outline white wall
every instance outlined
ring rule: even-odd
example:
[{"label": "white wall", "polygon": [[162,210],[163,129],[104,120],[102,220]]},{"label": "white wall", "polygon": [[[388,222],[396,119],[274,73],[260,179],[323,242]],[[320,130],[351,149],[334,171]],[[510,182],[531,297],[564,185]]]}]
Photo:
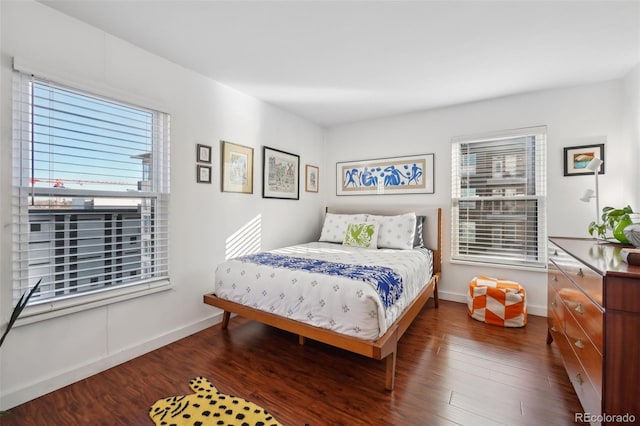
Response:
[{"label": "white wall", "polygon": [[[630,153],[630,157],[635,158],[635,164],[640,164],[640,64],[638,64],[623,78],[623,137],[629,141],[635,150]],[[629,168],[630,178],[635,184],[637,203],[631,207],[640,210],[640,179],[640,167],[635,166]]]},{"label": "white wall", "polygon": [[[225,257],[225,239],[252,219],[261,215],[262,247],[266,249],[316,238],[324,207],[321,194],[305,193],[302,184],[299,201],[261,198],[262,144],[300,155],[301,171],[307,163],[323,166],[324,130],[304,120],[196,74],[32,1],[4,2],[0,3],[1,24],[0,185],[0,238],[1,318],[4,325],[10,312],[11,282],[11,88],[12,57],[17,57],[48,77],[121,100],[171,113],[171,151],[170,272],[173,290],[13,329],[0,352],[0,409],[6,409],[202,329],[219,321],[219,311],[202,303],[202,295],[211,290],[214,267]],[[254,147],[254,191],[252,195],[220,192],[220,139]],[[196,184],[195,179],[195,149],[197,142],[213,146],[213,184]]]},{"label": "white wall", "polygon": [[435,153],[435,195],[341,196],[327,194],[328,203],[391,203],[406,204],[421,203],[443,206],[445,215],[443,271],[440,295],[445,299],[464,301],[470,279],[477,274],[484,274],[516,280],[522,283],[527,289],[530,314],[546,315],[546,273],[503,268],[491,268],[450,263],[451,152],[450,141],[455,136],[542,125],[546,125],[548,132],[548,235],[588,237],[587,226],[595,217],[595,203],[586,204],[578,200],[585,188],[594,187],[594,178],[590,176],[563,177],[563,147],[588,144],[605,140],[606,174],[600,176],[601,206],[627,204],[639,209],[637,181],[635,174],[637,155],[630,156],[628,152],[636,152],[632,141],[622,135],[622,79],[592,85],[544,91],[363,122],[343,126],[328,130],[326,163],[333,171],[324,174],[323,185],[327,188],[336,188],[334,163],[341,161],[430,153]]}]

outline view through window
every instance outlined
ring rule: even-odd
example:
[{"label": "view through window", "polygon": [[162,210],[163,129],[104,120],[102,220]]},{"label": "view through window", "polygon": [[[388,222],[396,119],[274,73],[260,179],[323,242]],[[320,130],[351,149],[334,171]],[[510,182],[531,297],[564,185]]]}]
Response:
[{"label": "view through window", "polygon": [[546,264],[545,255],[546,225],[546,185],[545,150],[546,130],[543,126],[502,132],[490,135],[454,138],[452,148],[452,259],[457,260],[496,264],[542,267]]},{"label": "view through window", "polygon": [[164,113],[128,105],[58,85],[16,72],[14,83],[14,245],[13,249],[14,299],[41,280],[40,287],[31,299],[32,303],[68,298],[81,294],[101,293],[111,289],[136,285],[168,278],[167,221],[169,187],[168,174],[168,116]]}]

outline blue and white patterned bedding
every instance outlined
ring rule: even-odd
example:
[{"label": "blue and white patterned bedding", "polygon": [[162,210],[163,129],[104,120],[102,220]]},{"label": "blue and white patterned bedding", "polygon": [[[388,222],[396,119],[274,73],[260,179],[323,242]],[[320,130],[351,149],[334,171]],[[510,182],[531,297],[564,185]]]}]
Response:
[{"label": "blue and white patterned bedding", "polygon": [[374,340],[382,336],[429,280],[433,272],[432,252],[427,249],[399,250],[393,249],[380,249],[376,250],[344,246],[332,243],[314,242],[227,260],[218,266],[215,275],[215,294],[219,297],[312,325],[367,340]]}]

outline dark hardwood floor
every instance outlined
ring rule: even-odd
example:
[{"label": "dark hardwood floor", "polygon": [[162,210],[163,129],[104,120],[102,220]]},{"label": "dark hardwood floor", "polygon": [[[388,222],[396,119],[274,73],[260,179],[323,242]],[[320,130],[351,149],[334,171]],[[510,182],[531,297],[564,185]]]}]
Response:
[{"label": "dark hardwood floor", "polygon": [[525,328],[511,329],[486,325],[469,318],[464,304],[442,301],[436,310],[430,300],[399,344],[395,388],[393,392],[384,391],[384,362],[372,360],[308,340],[304,346],[299,346],[297,336],[237,317],[232,319],[228,331],[222,331],[218,325],[55,392],[11,409],[9,415],[0,418],[1,425],[153,425],[147,413],[150,406],[160,398],[191,393],[187,382],[197,376],[205,376],[222,392],[250,400],[264,407],[285,425],[519,425],[559,425],[574,424],[574,414],[582,409],[563,368],[556,345],[546,345],[546,318],[531,316]]}]

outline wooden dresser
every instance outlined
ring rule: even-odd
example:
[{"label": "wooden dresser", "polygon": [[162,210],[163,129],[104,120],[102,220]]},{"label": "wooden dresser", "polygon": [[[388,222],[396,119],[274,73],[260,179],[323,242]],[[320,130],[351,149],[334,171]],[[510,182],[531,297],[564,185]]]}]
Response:
[{"label": "wooden dresser", "polygon": [[560,350],[566,370],[585,412],[592,416],[593,423],[614,424],[622,418],[614,416],[633,415],[636,422],[640,422],[640,266],[628,265],[621,260],[620,254],[621,246],[589,239],[551,237],[549,241],[548,284],[548,344],[555,343]]}]

